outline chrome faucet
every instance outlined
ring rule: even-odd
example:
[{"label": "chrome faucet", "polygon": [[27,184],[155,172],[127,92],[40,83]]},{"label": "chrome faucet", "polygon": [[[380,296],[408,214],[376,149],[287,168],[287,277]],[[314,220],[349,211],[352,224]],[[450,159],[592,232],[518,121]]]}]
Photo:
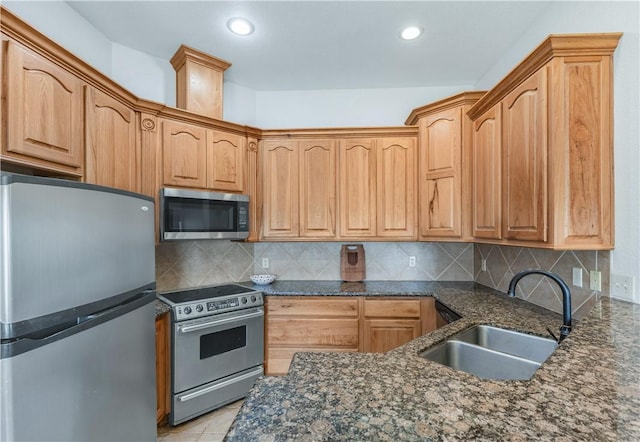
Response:
[{"label": "chrome faucet", "polygon": [[556,338],[552,331],[548,329],[548,330],[554,338],[559,343],[567,337],[571,331],[572,327],[571,316],[572,312],[571,301],[571,294],[568,285],[556,274],[540,269],[527,269],[518,273],[511,279],[507,293],[511,298],[516,296],[515,290],[518,283],[525,276],[532,274],[537,274],[549,277],[556,282],[562,291],[563,301],[563,324],[560,328],[560,337]]}]

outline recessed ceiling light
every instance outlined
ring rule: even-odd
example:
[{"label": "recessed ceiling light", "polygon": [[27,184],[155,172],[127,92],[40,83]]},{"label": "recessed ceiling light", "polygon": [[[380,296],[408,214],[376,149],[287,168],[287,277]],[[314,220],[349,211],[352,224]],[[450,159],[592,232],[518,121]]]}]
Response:
[{"label": "recessed ceiling light", "polygon": [[251,22],[246,19],[238,17],[228,19],[227,24],[228,29],[235,34],[244,36],[250,34],[254,32],[254,26]]},{"label": "recessed ceiling light", "polygon": [[417,26],[411,26],[402,30],[400,37],[405,40],[412,40],[418,38],[422,33],[422,28],[421,28]]}]

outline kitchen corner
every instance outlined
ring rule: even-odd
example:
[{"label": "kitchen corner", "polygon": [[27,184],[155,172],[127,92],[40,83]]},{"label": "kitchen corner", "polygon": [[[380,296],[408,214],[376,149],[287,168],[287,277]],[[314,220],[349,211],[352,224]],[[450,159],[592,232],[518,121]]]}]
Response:
[{"label": "kitchen corner", "polygon": [[462,319],[421,337],[385,354],[333,353],[297,353],[286,377],[263,377],[257,381],[227,436],[226,441],[254,439],[277,440],[306,437],[312,440],[350,439],[355,440],[533,440],[546,438],[560,440],[632,440],[640,436],[640,421],[636,412],[640,406],[640,373],[636,370],[640,363],[640,308],[636,305],[607,298],[600,299],[591,311],[529,381],[498,381],[484,380],[417,357],[424,349],[473,324],[491,324],[545,335],[547,327],[557,327],[561,316],[480,286],[465,289],[448,287],[444,284],[432,293],[437,299],[460,313]]}]

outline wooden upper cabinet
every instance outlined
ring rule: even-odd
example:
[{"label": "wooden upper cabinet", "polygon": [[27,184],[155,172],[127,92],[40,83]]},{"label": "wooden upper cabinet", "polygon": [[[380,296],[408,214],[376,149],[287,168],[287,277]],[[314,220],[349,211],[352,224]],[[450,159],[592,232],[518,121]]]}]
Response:
[{"label": "wooden upper cabinet", "polygon": [[10,41],[3,41],[5,70],[6,132],[1,152],[5,158],[29,166],[33,166],[78,176],[82,175],[83,151],[83,85],[82,81],[60,67],[38,55]]},{"label": "wooden upper cabinet", "polygon": [[[613,248],[612,97],[612,56],[621,34],[598,34],[551,35],[503,80],[472,107],[468,113],[474,122],[474,166],[475,174],[474,236],[478,238],[502,238],[505,243],[559,249],[609,249]],[[494,216],[489,211],[490,204],[482,200],[489,196],[489,185],[483,177],[494,160],[488,146],[497,131],[502,141],[501,168],[502,193],[501,236],[493,233]],[[501,109],[501,114],[489,115],[494,109]]]},{"label": "wooden upper cabinet", "polygon": [[134,192],[140,192],[140,162],[139,147],[136,142],[136,116],[134,110],[126,106],[117,100],[87,85],[85,99],[86,127],[85,182],[107,186]]},{"label": "wooden upper cabinet", "polygon": [[449,240],[466,240],[471,238],[471,191],[472,187],[471,174],[473,129],[471,121],[465,112],[484,95],[485,91],[469,91],[457,94],[413,110],[404,124],[417,125],[419,130],[418,161],[418,199],[419,221],[419,239],[428,241]]},{"label": "wooden upper cabinet", "polygon": [[474,123],[472,165],[473,163],[472,224],[472,232],[474,237],[479,238],[498,239],[502,238],[501,215],[502,200],[501,195],[501,157],[502,153],[501,140],[501,104],[499,103],[477,119]]},{"label": "wooden upper cabinet", "polygon": [[262,142],[261,154],[262,158],[263,190],[263,230],[262,235],[264,239],[294,238],[299,236],[299,156],[298,141],[292,140],[270,140]]},{"label": "wooden upper cabinet", "polygon": [[612,104],[613,60],[611,55],[599,56],[567,57],[555,60],[551,64],[550,90],[554,92],[550,98],[548,125],[550,145],[549,168],[552,172],[549,183],[549,207],[551,212],[550,237],[553,242],[566,248],[594,248],[611,249],[614,243],[613,145],[613,117]]},{"label": "wooden upper cabinet", "polygon": [[[416,163],[417,165],[415,138],[384,138],[377,140],[376,160],[377,164],[377,184],[376,188],[377,202],[377,227],[376,236],[381,237],[410,238],[416,237]],[[345,191],[350,191],[350,187],[346,187]]]},{"label": "wooden upper cabinet", "polygon": [[328,139],[322,140],[300,140],[299,145],[300,164],[299,169],[299,232],[301,237],[335,238],[336,232],[335,226],[336,222],[336,141]]},{"label": "wooden upper cabinet", "polygon": [[222,131],[214,130],[208,132],[207,171],[207,187],[211,189],[224,191],[241,192],[244,190],[244,172],[246,160],[246,137]]},{"label": "wooden upper cabinet", "polygon": [[207,156],[207,130],[201,127],[185,123],[163,120],[162,125],[162,148],[164,172],[164,184],[185,187],[206,188],[207,182],[206,172]]},{"label": "wooden upper cabinet", "polygon": [[542,69],[508,94],[503,101],[502,112],[502,134],[503,138],[502,169],[503,203],[503,231],[505,239],[528,240],[545,242],[547,238],[547,150],[546,105],[547,101],[546,84],[546,70]]},{"label": "wooden upper cabinet", "polygon": [[340,226],[339,235],[343,237],[372,237],[376,235],[376,157],[375,140],[370,138],[364,139],[351,139],[341,140],[339,151],[339,180],[340,184],[339,199]]},{"label": "wooden upper cabinet", "polygon": [[421,138],[422,146],[421,153],[420,196],[421,236],[427,238],[432,236],[461,237],[460,177],[462,130],[462,108],[447,109],[435,115],[426,116],[421,124],[422,134]]}]

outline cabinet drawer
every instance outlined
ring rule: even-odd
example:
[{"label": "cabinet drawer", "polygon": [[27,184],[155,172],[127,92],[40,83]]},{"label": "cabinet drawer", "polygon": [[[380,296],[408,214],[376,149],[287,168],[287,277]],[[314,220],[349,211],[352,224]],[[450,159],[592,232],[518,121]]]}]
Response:
[{"label": "cabinet drawer", "polygon": [[350,317],[357,318],[358,314],[358,297],[348,298],[342,297],[340,298],[328,297],[267,297],[266,307],[267,315],[274,316],[294,316],[339,317]]},{"label": "cabinet drawer", "polygon": [[329,346],[353,348],[358,348],[358,319],[304,319],[282,318],[270,318],[268,321],[267,332],[267,345],[307,346],[309,345],[320,346]]},{"label": "cabinet drawer", "polygon": [[405,299],[386,299],[382,300],[378,299],[365,299],[364,304],[364,317],[383,317],[406,318],[420,318],[420,299],[413,299],[409,300]]}]

